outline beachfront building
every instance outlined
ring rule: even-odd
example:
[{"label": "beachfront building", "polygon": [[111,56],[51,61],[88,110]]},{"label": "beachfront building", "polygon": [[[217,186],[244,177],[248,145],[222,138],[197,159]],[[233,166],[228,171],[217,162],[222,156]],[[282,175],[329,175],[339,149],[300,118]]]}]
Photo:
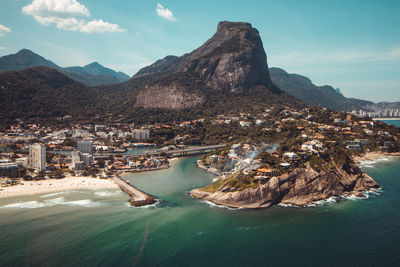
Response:
[{"label": "beachfront building", "polygon": [[71,156],[71,164],[70,168],[74,170],[84,170],[86,166],[87,168],[90,167],[93,163],[93,157],[91,154],[87,153],[82,153],[78,151],[72,151]]},{"label": "beachfront building", "polygon": [[83,170],[85,166],[84,161],[82,161],[80,156],[80,152],[76,151],[72,151],[71,156],[72,157],[71,164],[70,168],[74,170]]},{"label": "beachfront building", "polygon": [[91,154],[87,153],[84,153],[80,154],[81,161],[82,160],[84,163],[85,167],[91,167],[93,163],[93,156]]},{"label": "beachfront building", "polygon": [[145,140],[149,139],[150,135],[150,131],[148,130],[138,129],[134,129],[132,132],[132,137],[137,140]]},{"label": "beachfront building", "polygon": [[30,145],[29,148],[29,165],[36,170],[39,171],[45,170],[46,158],[46,148],[45,146],[40,144],[35,144],[37,145]]},{"label": "beachfront building", "polygon": [[77,150],[82,153],[86,153],[91,154],[93,153],[93,143],[92,141],[80,140],[82,141],[77,141]]}]

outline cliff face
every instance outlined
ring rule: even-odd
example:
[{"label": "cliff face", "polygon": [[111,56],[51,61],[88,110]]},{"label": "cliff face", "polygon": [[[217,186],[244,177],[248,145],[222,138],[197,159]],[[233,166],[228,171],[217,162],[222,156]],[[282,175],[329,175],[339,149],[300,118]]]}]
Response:
[{"label": "cliff face", "polygon": [[284,204],[289,204],[297,206],[304,206],[320,200],[324,200],[334,196],[340,196],[346,194],[352,194],[359,195],[363,192],[375,188],[379,188],[379,185],[370,177],[359,170],[357,166],[352,166],[351,173],[338,169],[323,171],[319,173],[310,168],[296,169],[292,172],[278,177],[271,177],[265,184],[261,184],[255,188],[247,188],[241,191],[237,191],[221,186],[216,192],[212,193],[204,191],[201,188],[190,191],[192,195],[197,198],[206,200],[217,204],[231,207],[264,208],[281,203]]},{"label": "cliff face", "polygon": [[141,92],[140,92],[136,98],[136,104],[141,106],[145,108],[153,108],[170,109],[177,110],[187,108],[199,104],[203,102],[203,98],[195,94],[192,94],[185,92],[178,87],[174,85],[168,86],[163,86],[155,85],[157,86],[152,86]]},{"label": "cliff face", "polygon": [[248,23],[232,22],[223,21],[218,24],[217,33],[202,46],[187,56],[190,60],[189,64],[187,59],[182,61],[180,68],[184,71],[193,71],[199,74],[200,78],[205,80],[207,85],[216,90],[229,90],[233,92],[240,92],[248,89],[253,85],[264,85],[269,88],[273,87],[268,70],[267,60],[259,32]]},{"label": "cliff face", "polygon": [[[146,78],[151,80],[137,98],[137,105],[149,108],[156,108],[161,106],[171,109],[177,109],[194,106],[203,102],[205,90],[214,90],[238,93],[245,92],[255,85],[263,85],[265,89],[275,93],[280,93],[280,90],[273,86],[268,70],[266,54],[258,31],[248,23],[234,22],[224,22],[219,23],[216,33],[200,47],[192,52],[179,57],[169,56],[149,66],[142,69],[132,77],[131,81],[139,81]],[[174,88],[174,98],[178,97],[179,91],[184,93],[180,94],[181,100],[186,103],[182,105],[159,104],[154,97],[152,101],[143,101],[143,99],[150,99],[158,93],[165,97],[173,86]],[[187,97],[189,92],[191,96]]]}]

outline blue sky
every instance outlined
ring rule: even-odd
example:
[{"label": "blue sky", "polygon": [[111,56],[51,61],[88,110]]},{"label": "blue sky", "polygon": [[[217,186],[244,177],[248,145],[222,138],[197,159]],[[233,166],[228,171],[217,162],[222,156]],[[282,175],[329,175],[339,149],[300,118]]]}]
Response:
[{"label": "blue sky", "polygon": [[313,0],[295,1],[261,1],[205,0],[201,1],[157,0],[0,0],[0,56],[14,53],[23,48],[28,48],[62,66],[83,65],[96,61],[106,66],[132,75],[141,68],[167,55],[181,55],[197,48],[215,33],[218,22],[224,20],[249,22],[260,31],[268,58],[269,66],[280,67],[291,73],[296,73],[307,76],[317,85],[328,84],[341,89],[345,96],[377,101],[400,101],[400,1],[376,1],[364,0],[340,1]]}]

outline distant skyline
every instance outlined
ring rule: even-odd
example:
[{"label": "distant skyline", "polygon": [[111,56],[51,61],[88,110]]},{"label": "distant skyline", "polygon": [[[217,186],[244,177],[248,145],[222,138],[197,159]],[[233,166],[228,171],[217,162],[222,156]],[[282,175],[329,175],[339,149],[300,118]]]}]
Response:
[{"label": "distant skyline", "polygon": [[392,0],[377,1],[367,0],[338,1],[316,0],[294,1],[230,1],[226,0],[182,1],[174,0],[162,1],[143,0],[129,1],[117,0],[113,1],[99,0],[0,0],[0,56],[16,53],[21,49],[27,48],[64,67],[78,65],[82,66],[96,61],[117,71],[122,71],[131,76],[141,68],[168,55],[180,55],[190,52],[200,46],[215,33],[218,22],[223,20],[248,22],[259,30],[267,54],[269,67],[279,67],[290,73],[295,73],[309,77],[317,85],[330,85],[341,90],[346,97],[353,97],[375,101],[400,101],[400,2]]}]

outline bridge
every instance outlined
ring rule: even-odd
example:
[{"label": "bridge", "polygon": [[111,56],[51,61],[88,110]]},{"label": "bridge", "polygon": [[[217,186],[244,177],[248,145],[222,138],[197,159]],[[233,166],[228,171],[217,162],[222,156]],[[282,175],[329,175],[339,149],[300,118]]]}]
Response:
[{"label": "bridge", "polygon": [[190,148],[174,150],[170,150],[166,151],[160,150],[151,151],[147,153],[136,154],[132,154],[130,155],[139,156],[143,156],[148,154],[152,155],[156,155],[167,154],[168,156],[177,157],[182,157],[196,155],[208,153],[213,151],[216,149],[225,147],[227,145],[212,145],[210,146],[202,146]]},{"label": "bridge", "polygon": [[[190,148],[174,150],[168,150],[166,151],[158,149],[158,150],[149,151],[145,153],[131,154],[122,154],[123,157],[138,157],[148,155],[153,156],[157,156],[166,155],[174,157],[183,157],[204,154],[211,152],[219,148],[223,148],[227,145],[224,144],[220,144],[222,145],[199,146]],[[94,159],[106,158],[112,155],[120,154],[118,153],[98,153],[94,155]]]}]

